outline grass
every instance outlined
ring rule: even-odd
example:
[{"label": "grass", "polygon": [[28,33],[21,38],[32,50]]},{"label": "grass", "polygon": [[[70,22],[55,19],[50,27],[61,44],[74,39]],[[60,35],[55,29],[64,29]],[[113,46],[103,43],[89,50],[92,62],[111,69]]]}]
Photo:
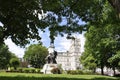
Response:
[{"label": "grass", "polygon": [[120,80],[120,76],[119,78],[113,77],[104,76],[98,75],[74,75],[60,74],[39,74],[25,73],[9,73],[1,72],[0,75],[0,80]]}]

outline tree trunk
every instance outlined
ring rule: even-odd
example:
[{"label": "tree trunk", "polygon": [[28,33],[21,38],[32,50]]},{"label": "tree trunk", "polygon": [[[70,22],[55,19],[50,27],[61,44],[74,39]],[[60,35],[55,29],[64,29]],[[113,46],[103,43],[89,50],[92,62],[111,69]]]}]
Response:
[{"label": "tree trunk", "polygon": [[94,68],[93,71],[93,73],[96,73],[96,68]]},{"label": "tree trunk", "polygon": [[17,67],[14,67],[14,70],[17,70]]},{"label": "tree trunk", "polygon": [[116,74],[115,69],[115,67],[113,67],[113,71],[114,75],[113,73],[114,76]]},{"label": "tree trunk", "polygon": [[117,12],[118,17],[120,18],[120,0],[108,0],[108,1],[111,5]]},{"label": "tree trunk", "polygon": [[104,69],[103,71],[104,68],[104,64],[102,59],[101,61],[101,75],[104,75]]},{"label": "tree trunk", "polygon": [[103,65],[102,67],[101,65],[101,74],[104,75]]}]

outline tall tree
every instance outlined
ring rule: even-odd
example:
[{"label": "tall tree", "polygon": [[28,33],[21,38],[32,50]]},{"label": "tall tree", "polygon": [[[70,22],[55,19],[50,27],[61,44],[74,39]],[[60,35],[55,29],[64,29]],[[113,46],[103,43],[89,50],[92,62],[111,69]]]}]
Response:
[{"label": "tall tree", "polygon": [[8,50],[8,46],[5,45],[5,44],[1,44],[3,45],[0,45],[0,69],[7,69],[7,68],[9,65],[9,60],[11,59],[11,55],[12,53]]},{"label": "tall tree", "polygon": [[40,4],[40,0],[17,0],[19,1],[14,0],[10,1],[0,0],[0,23],[4,24],[1,26],[0,24],[0,42],[3,42],[4,40],[4,39],[8,38],[8,37],[12,39],[12,41],[16,43],[17,45],[21,45],[23,46],[28,43],[29,43],[30,38],[31,39],[35,39],[40,40],[40,35],[39,37],[38,29],[44,30],[43,29],[45,28],[46,24],[39,19],[39,15],[43,12],[41,12]]},{"label": "tall tree", "polygon": [[37,68],[41,68],[45,63],[45,59],[48,53],[47,48],[43,46],[40,44],[35,44],[31,45],[27,48],[25,52],[24,59],[28,61],[32,66],[33,67]]},{"label": "tall tree", "polygon": [[[119,57],[118,57],[119,52],[118,52],[120,48],[120,42],[119,44],[120,36],[119,38],[120,34],[119,35],[120,26],[119,28],[120,24],[119,23],[109,24],[104,23],[99,25],[97,25],[99,27],[96,27],[96,25],[95,26],[91,26],[87,32],[85,36],[86,38],[85,49],[85,53],[87,53],[88,54],[92,54],[92,57],[96,59],[97,65],[99,67],[101,67],[102,72],[100,73],[104,74],[103,69],[105,66],[110,68],[112,67],[115,72],[115,67],[118,67],[119,62],[117,61],[119,61]],[[86,59],[91,56],[85,56],[84,60],[85,59]],[[85,54],[82,56],[87,55]],[[117,57],[115,60],[116,55]],[[88,63],[87,61],[86,63]]]},{"label": "tall tree", "polygon": [[116,11],[119,18],[120,18],[120,1],[118,0],[108,0],[111,5]]},{"label": "tall tree", "polygon": [[[119,0],[79,0],[38,0],[18,0],[20,1],[12,0],[13,1],[0,0],[0,23],[4,24],[1,26],[0,27],[0,42],[2,42],[7,38],[11,38],[13,42],[14,42],[18,45],[22,45],[21,46],[28,44],[30,41],[28,40],[35,39],[39,40],[41,39],[38,32],[39,30],[44,31],[45,28],[48,27],[50,31],[50,34],[51,42],[54,42],[54,39],[57,34],[63,35],[63,33],[67,33],[69,35],[73,32],[80,32],[80,33],[84,30],[86,30],[86,27],[81,24],[79,24],[79,20],[85,21],[86,23],[90,22],[96,24],[99,22],[104,13],[105,8],[106,8],[106,12],[110,7],[107,8],[104,6],[106,2],[108,2],[112,5],[115,10],[113,11],[117,14],[119,11],[119,7],[120,3]],[[66,19],[66,24],[63,25],[59,24],[63,22],[63,17],[64,18]],[[118,12],[115,11],[117,10]],[[117,1],[117,3],[115,2]],[[115,4],[115,8],[114,6]],[[44,15],[45,13],[45,17]]]}]

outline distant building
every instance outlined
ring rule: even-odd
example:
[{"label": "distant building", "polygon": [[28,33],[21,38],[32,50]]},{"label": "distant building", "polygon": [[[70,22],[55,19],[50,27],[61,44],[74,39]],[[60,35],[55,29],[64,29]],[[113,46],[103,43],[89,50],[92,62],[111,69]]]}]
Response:
[{"label": "distant building", "polygon": [[76,70],[81,68],[82,67],[80,63],[80,59],[79,61],[81,55],[81,51],[79,50],[81,50],[80,39],[76,38],[74,39],[72,39],[70,48],[69,49],[67,52],[58,52],[58,55],[56,60],[58,65],[59,63],[63,69],[64,70]]}]

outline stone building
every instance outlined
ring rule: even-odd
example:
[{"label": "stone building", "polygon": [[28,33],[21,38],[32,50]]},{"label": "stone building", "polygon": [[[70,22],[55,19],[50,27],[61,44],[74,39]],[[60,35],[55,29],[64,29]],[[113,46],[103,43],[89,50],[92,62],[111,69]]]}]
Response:
[{"label": "stone building", "polygon": [[71,45],[68,51],[66,52],[58,52],[58,55],[56,60],[58,65],[59,63],[63,69],[64,70],[73,70],[80,69],[82,67],[80,63],[79,59],[81,55],[81,48],[80,50],[81,46],[80,43],[80,39],[76,38],[71,41]]}]

